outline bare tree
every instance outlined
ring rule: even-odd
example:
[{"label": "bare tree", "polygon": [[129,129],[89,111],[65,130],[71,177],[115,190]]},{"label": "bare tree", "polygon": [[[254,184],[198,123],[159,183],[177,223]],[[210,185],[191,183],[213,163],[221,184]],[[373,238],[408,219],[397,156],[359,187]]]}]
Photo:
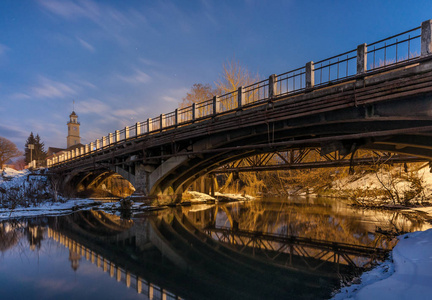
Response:
[{"label": "bare tree", "polygon": [[222,64],[223,70],[219,79],[215,83],[220,93],[227,93],[231,92],[235,90],[241,86],[246,86],[258,81],[260,80],[258,74],[253,74],[244,66],[238,61],[234,59],[232,59]]},{"label": "bare tree", "polygon": [[182,100],[180,104],[180,108],[183,108],[191,105],[194,103],[196,103],[211,99],[217,94],[217,90],[213,88],[210,84],[205,84],[197,83],[199,84],[194,84],[191,89]]},{"label": "bare tree", "polygon": [[[192,112],[190,109],[193,103],[199,103],[211,99],[217,94],[217,90],[213,88],[210,84],[203,84],[199,83],[193,85],[191,89],[187,94],[182,100],[180,104],[180,120],[183,121],[190,120],[192,117]],[[197,110],[198,116],[195,117],[205,116],[211,113],[211,106],[202,106]]]},{"label": "bare tree", "polygon": [[0,169],[3,169],[3,165],[11,159],[18,156],[22,155],[22,153],[17,149],[16,145],[9,140],[3,137],[0,137]]}]

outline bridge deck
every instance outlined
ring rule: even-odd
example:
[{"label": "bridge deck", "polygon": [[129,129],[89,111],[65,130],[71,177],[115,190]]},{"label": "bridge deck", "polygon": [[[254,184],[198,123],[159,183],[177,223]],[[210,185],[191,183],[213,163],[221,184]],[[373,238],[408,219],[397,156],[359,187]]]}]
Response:
[{"label": "bridge deck", "polygon": [[[337,151],[345,155],[361,148],[411,155],[432,160],[432,22],[426,23],[418,35],[419,27],[373,44],[373,49],[361,44],[357,49],[316,63],[310,62],[304,67],[278,75],[203,102],[145,121],[115,132],[73,151],[68,152],[48,164],[52,171],[73,176],[101,169],[107,169],[118,173],[130,181],[140,191],[148,195],[160,195],[172,189],[177,196],[197,178],[228,163],[250,156],[289,149],[320,148],[324,154]],[[394,63],[384,61],[383,65],[368,66],[366,62],[369,57],[390,48],[408,44],[421,40],[422,50],[419,56],[410,55],[402,59],[396,55]],[[342,76],[334,70],[349,62],[357,64],[353,71]],[[303,84],[298,85],[296,80],[300,80]]]}]

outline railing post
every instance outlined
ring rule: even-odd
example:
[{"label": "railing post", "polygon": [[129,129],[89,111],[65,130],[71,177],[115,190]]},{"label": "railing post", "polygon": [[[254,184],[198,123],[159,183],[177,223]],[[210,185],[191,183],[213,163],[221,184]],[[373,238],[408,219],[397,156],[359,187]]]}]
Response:
[{"label": "railing post", "polygon": [[136,136],[138,136],[142,134],[140,124],[140,122],[138,122],[134,125],[136,126]]},{"label": "railing post", "polygon": [[195,121],[196,115],[196,103],[192,103],[192,121]]},{"label": "railing post", "polygon": [[94,142],[91,142],[89,145],[89,152],[95,151],[94,150],[95,146],[94,148]]},{"label": "railing post", "polygon": [[425,56],[431,54],[432,52],[432,20],[428,20],[421,23],[421,56]]},{"label": "railing post", "polygon": [[96,148],[97,150],[101,148],[100,145],[100,140],[98,139],[96,139]]},{"label": "railing post", "polygon": [[114,143],[114,134],[113,133],[109,133],[108,138],[108,145],[112,145],[110,144]]},{"label": "railing post", "polygon": [[152,119],[150,118],[148,118],[147,121],[147,131],[148,133],[152,131],[153,129]]},{"label": "railing post", "polygon": [[119,142],[120,140],[120,130],[116,130],[115,133],[115,142]]},{"label": "railing post", "polygon": [[238,99],[238,104],[237,108],[240,109],[246,104],[245,102],[244,87],[242,86],[241,85],[238,89],[237,93]]},{"label": "railing post", "polygon": [[366,73],[367,69],[367,46],[365,42],[364,44],[358,45],[357,50],[357,75],[360,75]]},{"label": "railing post", "polygon": [[125,129],[125,140],[127,140],[130,136],[129,130],[129,126],[126,126]]},{"label": "railing post", "polygon": [[166,119],[165,114],[161,114],[160,117],[160,131],[164,130],[162,129],[166,127]]},{"label": "railing post", "polygon": [[218,96],[214,96],[213,99],[213,114],[217,114],[220,113],[220,105],[219,101]]},{"label": "railing post", "polygon": [[276,74],[273,74],[269,76],[269,86],[268,95],[269,99],[270,99],[274,98],[277,94],[277,78]]},{"label": "railing post", "polygon": [[178,109],[175,109],[174,115],[175,121],[174,119],[174,124],[177,128],[178,122]]},{"label": "railing post", "polygon": [[310,89],[314,87],[314,81],[315,83],[314,76],[314,65],[313,61],[309,61],[311,62],[306,63],[305,69],[306,85],[306,89]]}]

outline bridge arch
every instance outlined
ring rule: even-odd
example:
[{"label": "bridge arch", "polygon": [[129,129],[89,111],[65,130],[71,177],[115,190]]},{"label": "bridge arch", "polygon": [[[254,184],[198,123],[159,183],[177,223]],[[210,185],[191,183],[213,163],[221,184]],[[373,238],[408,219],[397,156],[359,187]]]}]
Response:
[{"label": "bridge arch", "polygon": [[[58,173],[73,173],[77,167],[88,173],[99,169],[112,170],[131,182],[136,189],[151,197],[166,194],[170,197],[181,194],[188,185],[197,178],[227,163],[249,156],[288,149],[311,148],[320,149],[323,154],[337,151],[348,154],[358,149],[370,149],[415,155],[427,159],[432,159],[432,55],[432,20],[423,22],[420,35],[415,35],[421,42],[421,54],[414,58],[409,57],[400,61],[397,56],[395,62],[389,65],[369,67],[367,63],[368,54],[375,53],[375,49],[369,51],[364,43],[349,53],[353,57],[345,59],[346,53],[321,61],[320,65],[309,62],[302,68],[278,75],[224,95],[138,123],[87,145],[80,150],[69,153],[51,168]],[[339,67],[341,57],[348,64],[349,59],[356,63],[356,71],[341,78],[331,78],[331,66]],[[317,80],[314,73],[328,69],[328,77],[325,81]],[[296,78],[305,80],[299,88],[291,87]],[[420,29],[419,27],[401,35]],[[398,35],[388,39],[396,39]]]},{"label": "bridge arch", "polygon": [[102,168],[103,169],[96,169],[91,171],[85,170],[76,170],[70,174],[67,175],[63,180],[64,189],[73,189],[78,195],[89,196],[99,196],[103,195],[123,198],[132,194],[136,190],[131,183],[115,172],[111,170]]}]

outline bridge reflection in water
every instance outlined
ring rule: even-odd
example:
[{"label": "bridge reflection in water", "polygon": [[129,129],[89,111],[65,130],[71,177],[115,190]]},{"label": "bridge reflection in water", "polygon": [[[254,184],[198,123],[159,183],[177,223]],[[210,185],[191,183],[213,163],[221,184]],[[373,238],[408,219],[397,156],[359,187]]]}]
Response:
[{"label": "bridge reflection in water", "polygon": [[[178,299],[182,298],[195,299],[245,298],[258,299],[265,297],[278,298],[328,298],[333,290],[338,288],[342,280],[348,280],[363,267],[372,263],[374,259],[382,259],[387,250],[377,250],[367,246],[352,245],[289,237],[243,230],[244,224],[235,216],[236,208],[224,206],[203,206],[163,211],[152,216],[147,216],[129,221],[122,220],[117,216],[98,211],[80,212],[70,216],[57,218],[48,231],[48,236],[70,249],[70,262],[75,265],[80,259],[85,258],[111,277],[151,299]],[[215,228],[217,216],[223,211],[234,225],[231,229]],[[214,239],[196,227],[206,227],[206,231],[214,237],[219,236],[219,240]],[[310,246],[315,246],[319,254],[311,255]],[[328,255],[343,258],[330,260]],[[182,215],[181,209],[189,216],[191,220]],[[356,259],[353,255],[360,255],[361,259]]]},{"label": "bridge reflection in water", "polygon": [[146,295],[150,299],[182,299],[161,287],[144,279],[112,261],[109,260],[101,255],[61,233],[56,231],[51,228],[48,228],[48,237],[51,238],[59,243],[69,249],[70,253],[69,258],[74,269],[78,268],[79,260],[83,258],[95,265],[99,268],[103,270],[104,273],[109,273],[110,277],[115,279],[118,282],[125,284],[127,288],[132,288],[136,289],[137,293]]}]

